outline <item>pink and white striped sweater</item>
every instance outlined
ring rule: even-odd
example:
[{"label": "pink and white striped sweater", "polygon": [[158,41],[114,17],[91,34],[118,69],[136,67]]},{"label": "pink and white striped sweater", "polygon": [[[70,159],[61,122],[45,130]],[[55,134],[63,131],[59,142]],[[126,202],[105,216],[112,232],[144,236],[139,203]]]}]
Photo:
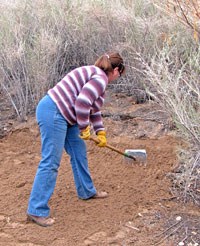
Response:
[{"label": "pink and white striped sweater", "polygon": [[68,121],[69,124],[73,125],[77,123],[80,130],[86,128],[91,122],[96,133],[100,130],[104,130],[100,109],[104,102],[105,90],[108,83],[108,79],[104,71],[97,67],[93,65],[89,66],[85,66],[77,68],[70,72],[59,82],[51,89],[48,92],[49,95],[56,104],[64,118]]}]

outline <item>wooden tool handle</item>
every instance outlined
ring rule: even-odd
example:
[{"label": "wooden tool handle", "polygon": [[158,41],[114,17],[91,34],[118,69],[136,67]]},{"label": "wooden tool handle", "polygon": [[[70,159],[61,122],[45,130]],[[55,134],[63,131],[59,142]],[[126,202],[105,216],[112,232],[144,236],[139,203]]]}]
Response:
[{"label": "wooden tool handle", "polygon": [[[125,153],[118,149],[110,145],[106,144],[105,147],[106,147],[124,156],[126,156]],[[92,137],[90,137],[90,141],[91,140],[94,142],[98,144],[99,142],[99,140]]]}]

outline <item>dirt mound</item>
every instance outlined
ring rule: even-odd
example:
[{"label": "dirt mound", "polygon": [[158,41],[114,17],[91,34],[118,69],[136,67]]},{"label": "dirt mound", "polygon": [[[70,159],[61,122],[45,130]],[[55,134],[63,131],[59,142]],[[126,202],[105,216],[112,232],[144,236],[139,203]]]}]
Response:
[{"label": "dirt mound", "polygon": [[[107,101],[107,109],[102,112],[106,115],[104,120],[108,133],[108,139],[109,143],[123,150],[143,148],[148,152],[148,160],[146,166],[124,161],[123,157],[105,148],[99,148],[93,143],[87,141],[89,164],[92,176],[97,189],[106,190],[109,194],[108,199],[82,201],[77,198],[68,155],[64,154],[62,160],[55,191],[50,203],[52,214],[56,219],[55,225],[49,228],[43,228],[26,221],[26,212],[27,204],[34,177],[40,157],[40,139],[37,126],[34,120],[21,125],[6,137],[0,140],[0,246],[40,246],[49,245],[56,246],[115,245],[132,245],[136,246],[159,245],[176,245],[183,239],[189,243],[200,243],[198,232],[199,212],[197,208],[177,203],[177,198],[170,193],[170,183],[167,177],[177,163],[176,152],[179,142],[163,125],[163,131],[159,124],[168,124],[167,121],[159,122],[155,120],[157,129],[152,136],[151,131],[147,131],[148,124],[143,124],[145,133],[138,137],[142,117],[135,113],[141,108],[143,112],[152,113],[152,106],[148,104],[139,106],[129,103],[130,107],[126,106],[127,100],[123,104],[121,100],[121,114],[132,116],[122,120],[116,118],[119,113],[113,106],[111,111],[112,101]],[[184,230],[187,225],[187,238]],[[108,113],[114,114],[108,118]]]}]

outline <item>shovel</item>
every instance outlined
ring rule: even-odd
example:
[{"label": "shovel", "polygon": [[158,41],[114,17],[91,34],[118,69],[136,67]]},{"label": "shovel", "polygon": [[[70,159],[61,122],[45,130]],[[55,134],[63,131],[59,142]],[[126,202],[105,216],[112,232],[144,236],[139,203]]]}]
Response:
[{"label": "shovel", "polygon": [[[131,159],[135,161],[142,162],[146,162],[147,157],[146,150],[142,149],[138,149],[136,150],[132,149],[128,149],[124,152],[108,144],[105,145],[107,146],[104,146],[122,155],[126,158]],[[96,139],[92,137],[90,137],[90,140],[96,143],[97,144],[100,142]]]}]

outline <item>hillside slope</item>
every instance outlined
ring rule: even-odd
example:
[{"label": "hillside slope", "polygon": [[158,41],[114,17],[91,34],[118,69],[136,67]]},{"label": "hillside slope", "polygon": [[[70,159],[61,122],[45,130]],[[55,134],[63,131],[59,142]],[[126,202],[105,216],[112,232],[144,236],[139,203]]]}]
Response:
[{"label": "hillside slope", "polygon": [[89,165],[97,189],[106,190],[109,194],[108,199],[82,201],[77,198],[68,156],[64,152],[55,191],[50,203],[52,214],[56,219],[55,225],[49,228],[43,228],[26,221],[26,208],[32,184],[40,157],[40,139],[36,122],[34,118],[23,124],[20,124],[5,137],[0,140],[0,246],[58,246],[113,245],[132,245],[136,246],[159,245],[177,245],[183,238],[188,243],[200,243],[199,228],[199,209],[190,205],[183,205],[170,191],[170,182],[167,176],[177,164],[176,153],[178,147],[181,143],[170,130],[171,126],[169,117],[156,105],[150,102],[142,105],[135,105],[133,98],[120,95],[110,95],[103,110],[104,120],[107,131],[109,143],[123,150],[128,149],[146,149],[148,156],[147,166],[125,161],[122,156],[105,148],[99,148],[93,143],[87,141]]}]

